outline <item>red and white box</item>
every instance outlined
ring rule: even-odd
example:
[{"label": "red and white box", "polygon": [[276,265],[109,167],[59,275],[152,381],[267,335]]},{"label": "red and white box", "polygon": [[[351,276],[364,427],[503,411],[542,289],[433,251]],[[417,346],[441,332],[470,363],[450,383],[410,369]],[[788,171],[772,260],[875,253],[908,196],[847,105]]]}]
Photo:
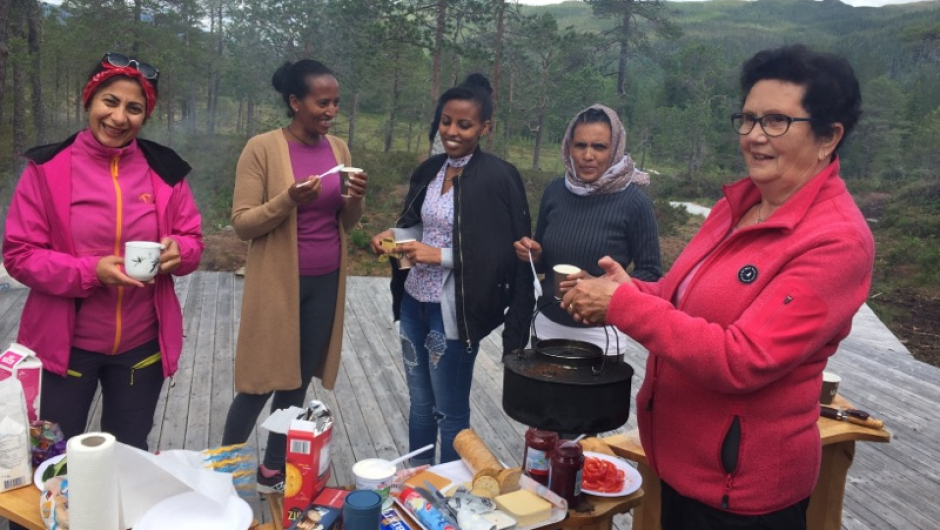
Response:
[{"label": "red and white box", "polygon": [[42,363],[32,350],[20,344],[13,342],[0,356],[0,381],[13,376],[20,380],[25,396],[29,423],[37,420],[40,407],[42,372]]},{"label": "red and white box", "polygon": [[293,419],[287,433],[284,500],[283,505],[283,528],[289,528],[298,517],[302,516],[306,509],[324,489],[330,477],[330,448],[333,423],[325,406],[317,412],[324,413],[325,417],[312,417],[308,420],[302,419]]}]

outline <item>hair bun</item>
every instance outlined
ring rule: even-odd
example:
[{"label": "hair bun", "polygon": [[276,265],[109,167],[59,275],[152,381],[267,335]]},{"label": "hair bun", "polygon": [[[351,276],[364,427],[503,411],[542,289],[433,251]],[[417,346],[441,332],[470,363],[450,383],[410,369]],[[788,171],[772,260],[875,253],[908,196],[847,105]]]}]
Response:
[{"label": "hair bun", "polygon": [[293,64],[289,61],[285,61],[274,73],[271,80],[273,88],[279,93],[284,94],[289,91],[290,81],[290,74]]},{"label": "hair bun", "polygon": [[488,79],[483,75],[479,73],[473,73],[468,76],[461,84],[462,87],[474,90],[479,90],[489,95],[493,93],[492,87]]}]

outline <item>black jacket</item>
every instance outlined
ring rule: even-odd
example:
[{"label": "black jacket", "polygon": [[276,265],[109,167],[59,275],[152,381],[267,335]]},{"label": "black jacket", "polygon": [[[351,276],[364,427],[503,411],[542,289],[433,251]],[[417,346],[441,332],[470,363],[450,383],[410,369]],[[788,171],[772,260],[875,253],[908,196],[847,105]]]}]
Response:
[{"label": "black jacket", "polygon": [[[534,305],[533,279],[530,266],[516,258],[513,243],[525,236],[531,236],[531,219],[522,179],[517,169],[507,162],[478,148],[461,174],[453,180],[455,208],[454,215],[453,253],[459,340],[478,343],[503,322],[503,353],[526,347],[529,336],[529,325]],[[408,228],[421,222],[421,210],[428,185],[435,177],[446,160],[446,153],[429,158],[414,171],[404,203],[404,210],[397,223],[397,228]],[[398,321],[407,271],[399,270],[393,261],[392,289],[394,317]]]}]

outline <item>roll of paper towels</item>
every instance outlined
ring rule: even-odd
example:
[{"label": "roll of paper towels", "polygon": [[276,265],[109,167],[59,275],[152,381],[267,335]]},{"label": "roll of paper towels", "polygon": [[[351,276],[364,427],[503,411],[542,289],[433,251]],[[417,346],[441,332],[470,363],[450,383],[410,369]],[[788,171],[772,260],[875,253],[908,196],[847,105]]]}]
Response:
[{"label": "roll of paper towels", "polygon": [[67,441],[68,480],[69,484],[69,530],[121,530],[120,515],[120,502],[116,462],[114,454],[116,440],[112,434],[103,433],[88,433],[73,437]]}]

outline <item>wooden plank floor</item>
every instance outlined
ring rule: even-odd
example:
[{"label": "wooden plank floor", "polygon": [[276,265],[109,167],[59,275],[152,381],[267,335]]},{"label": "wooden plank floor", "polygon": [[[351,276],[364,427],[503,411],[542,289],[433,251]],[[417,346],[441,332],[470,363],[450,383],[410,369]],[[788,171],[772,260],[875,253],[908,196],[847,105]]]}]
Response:
[{"label": "wooden plank floor", "polygon": [[[865,306],[857,315],[853,332],[830,362],[830,369],[843,376],[841,391],[852,402],[885,420],[894,437],[890,444],[859,444],[854,464],[849,473],[843,527],[852,530],[909,529],[940,529],[940,442],[940,369],[916,361]],[[356,277],[349,280],[342,368],[334,391],[328,392],[315,382],[308,391],[309,398],[323,400],[335,414],[336,422],[332,452],[333,484],[352,484],[351,465],[359,459],[378,456],[390,459],[407,451],[407,393],[401,360],[397,325],[392,322],[387,278]],[[219,444],[227,410],[233,396],[233,357],[240,312],[243,280],[230,273],[199,272],[179,280],[176,288],[184,308],[186,341],[180,371],[164,388],[149,441],[152,450],[181,448],[199,450]],[[523,450],[523,426],[502,413],[502,369],[498,331],[483,341],[476,365],[472,390],[472,424],[503,462],[518,466]],[[15,338],[26,290],[0,292],[0,341],[4,346]],[[644,374],[645,351],[636,345],[627,356],[637,373],[633,383],[634,395]],[[266,522],[270,517],[263,502],[253,503],[258,518]],[[252,439],[262,456],[266,437],[256,432]],[[630,528],[629,514],[615,519],[618,529]],[[99,411],[96,403],[90,429],[97,429]],[[635,426],[633,415],[622,431]],[[6,530],[6,522],[0,520],[0,530]]]}]

